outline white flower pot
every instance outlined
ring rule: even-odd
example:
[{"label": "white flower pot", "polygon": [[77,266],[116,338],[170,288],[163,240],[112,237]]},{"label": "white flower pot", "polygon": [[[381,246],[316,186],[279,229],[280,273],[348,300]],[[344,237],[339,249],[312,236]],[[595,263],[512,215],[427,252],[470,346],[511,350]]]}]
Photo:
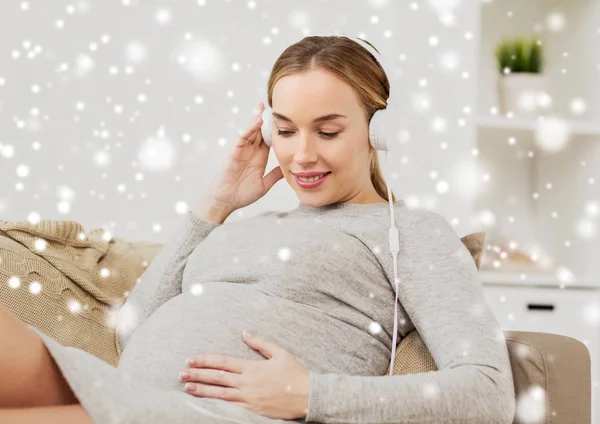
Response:
[{"label": "white flower pot", "polygon": [[523,118],[535,118],[551,106],[551,101],[550,97],[547,93],[547,79],[545,75],[536,73],[515,73],[513,74],[499,75],[497,88],[500,112],[505,115],[509,112],[513,113],[514,117]]}]

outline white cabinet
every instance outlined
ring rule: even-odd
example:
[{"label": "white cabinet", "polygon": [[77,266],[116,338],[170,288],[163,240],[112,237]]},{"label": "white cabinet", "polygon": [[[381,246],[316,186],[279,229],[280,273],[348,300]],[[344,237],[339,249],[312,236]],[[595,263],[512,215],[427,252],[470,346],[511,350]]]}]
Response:
[{"label": "white cabinet", "polygon": [[[575,289],[571,288],[547,288],[527,286],[491,284],[485,283],[482,288],[487,302],[494,312],[503,330],[529,331],[559,334],[574,338],[584,343],[590,352],[592,372],[592,411],[600,411],[600,289],[588,288]],[[592,424],[600,424],[600,417],[593,413]]]}]

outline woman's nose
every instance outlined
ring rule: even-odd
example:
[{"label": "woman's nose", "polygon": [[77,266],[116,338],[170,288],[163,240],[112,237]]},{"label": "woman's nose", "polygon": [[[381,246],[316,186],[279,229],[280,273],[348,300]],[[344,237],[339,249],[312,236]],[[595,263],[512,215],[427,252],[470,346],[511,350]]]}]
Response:
[{"label": "woman's nose", "polygon": [[315,161],[318,156],[317,144],[313,137],[309,134],[310,135],[301,135],[298,142],[296,146],[295,158],[298,163]]}]

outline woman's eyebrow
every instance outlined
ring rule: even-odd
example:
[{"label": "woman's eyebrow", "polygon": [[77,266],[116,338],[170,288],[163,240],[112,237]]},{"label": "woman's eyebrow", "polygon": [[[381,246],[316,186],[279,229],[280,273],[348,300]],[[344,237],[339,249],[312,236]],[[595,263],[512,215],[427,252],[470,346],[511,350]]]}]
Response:
[{"label": "woman's eyebrow", "polygon": [[[313,120],[314,123],[319,122],[333,120],[339,118],[347,118],[347,116],[341,114],[333,113],[334,114],[330,114],[319,117]],[[276,112],[272,112],[272,115],[277,118],[282,120],[285,121],[292,123],[291,119],[283,115]]]}]

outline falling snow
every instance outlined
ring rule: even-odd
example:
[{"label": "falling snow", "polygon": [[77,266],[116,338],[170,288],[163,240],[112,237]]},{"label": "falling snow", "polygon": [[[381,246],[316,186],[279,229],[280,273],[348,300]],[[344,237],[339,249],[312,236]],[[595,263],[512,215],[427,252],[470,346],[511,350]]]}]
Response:
[{"label": "falling snow", "polygon": [[[260,0],[171,2],[156,3],[131,0],[101,3],[84,0],[73,2],[17,2],[3,13],[20,31],[6,29],[0,60],[0,218],[37,224],[50,219],[75,220],[91,228],[103,228],[102,239],[108,243],[117,235],[129,240],[164,240],[174,230],[176,221],[197,201],[260,101],[266,100],[266,85],[274,59],[292,42],[327,28],[370,40],[389,60],[388,77],[402,107],[393,141],[398,150],[390,180],[397,198],[402,197],[408,207],[443,211],[459,234],[486,231],[485,255],[487,271],[510,273],[512,283],[529,283],[541,270],[560,290],[600,274],[599,246],[600,194],[596,182],[600,165],[600,100],[596,89],[600,75],[600,56],[589,54],[600,39],[600,27],[591,28],[565,9],[543,8],[535,22],[519,7],[507,7],[493,1],[480,1],[482,22],[471,20],[464,0],[431,0],[404,2],[365,0],[347,10],[329,0],[270,7]],[[517,98],[520,109],[537,114],[525,118],[512,110],[503,115],[498,104],[496,79],[518,76],[511,67],[492,70],[494,29],[480,39],[475,28],[491,16],[498,20],[492,28],[510,28],[518,21],[543,38],[550,65],[546,87],[524,90]],[[534,422],[547,413],[544,388],[532,387],[517,400],[517,414],[523,422]],[[300,254],[286,245],[258,257],[257,263],[293,264]],[[41,282],[13,274],[2,283],[36,296],[48,289]],[[600,304],[591,302],[580,305],[580,324],[600,326]],[[136,311],[129,306],[120,310],[120,323],[125,331],[136,326]],[[64,314],[79,314],[87,308],[78,299],[69,299]],[[515,328],[525,324],[523,316],[508,310],[501,316]],[[30,249],[44,255],[52,241],[36,237]],[[423,395],[435,400],[440,388],[428,383],[422,387]],[[486,305],[475,303],[470,311],[475,317],[484,314]],[[104,280],[114,276],[115,270],[103,267],[97,275]],[[190,294],[201,297],[206,287],[193,283]],[[460,340],[461,353],[468,357],[471,341]],[[372,321],[366,330],[379,335],[383,327]],[[245,261],[242,255],[228,258],[233,267]],[[508,305],[515,301],[505,292],[498,301]],[[106,319],[116,327],[117,310]],[[382,255],[380,245],[371,247],[372,254]],[[232,15],[254,25],[240,26]],[[231,218],[242,219],[245,211],[237,211]],[[342,251],[344,246],[332,245],[332,251]],[[415,30],[406,38],[408,23]]]}]

